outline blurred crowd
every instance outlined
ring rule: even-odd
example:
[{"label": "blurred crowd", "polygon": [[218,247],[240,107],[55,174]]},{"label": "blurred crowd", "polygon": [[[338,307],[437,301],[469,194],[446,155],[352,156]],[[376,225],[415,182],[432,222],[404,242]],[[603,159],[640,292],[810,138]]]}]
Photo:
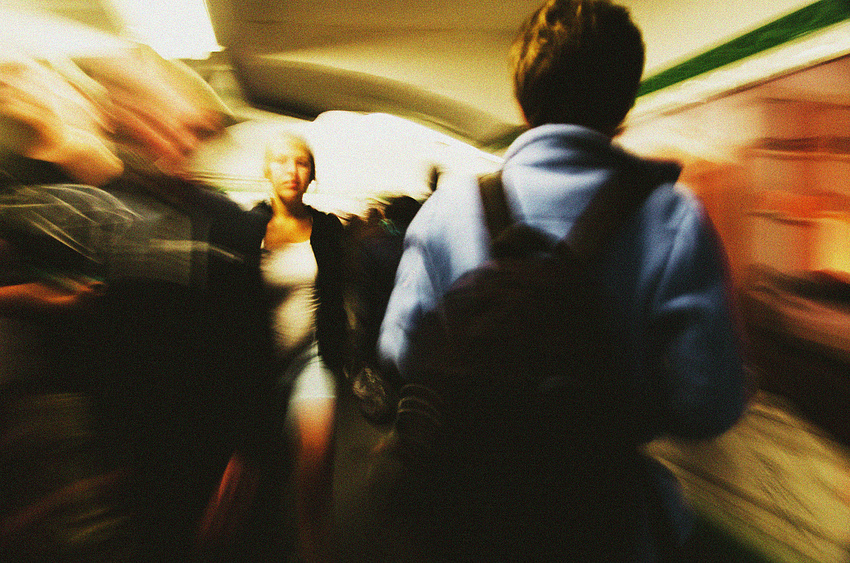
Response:
[{"label": "blurred crowd", "polygon": [[[340,392],[354,392],[367,419],[392,423],[392,432],[374,453],[375,469],[367,501],[376,516],[373,546],[358,558],[432,559],[549,560],[566,551],[583,560],[630,561],[692,560],[694,522],[671,471],[641,454],[640,446],[659,436],[710,439],[732,427],[745,408],[741,351],[722,246],[697,198],[678,185],[678,165],[639,158],[613,143],[635,100],[645,61],[643,38],[626,9],[605,0],[547,0],[523,25],[510,52],[516,98],[530,127],[509,146],[493,192],[474,174],[450,176],[424,203],[403,197],[347,219],[311,207],[302,197],[316,178],[316,157],[306,140],[288,132],[269,140],[262,168],[269,187],[268,199],[249,209],[191,177],[188,160],[204,142],[222,133],[232,118],[195,73],[138,45],[106,55],[45,61],[10,48],[0,56],[0,424],[0,558],[18,561],[319,561],[330,559],[335,437]],[[518,267],[517,284],[496,282],[480,305],[477,273],[520,265],[535,264],[534,276]],[[494,196],[500,201],[503,222],[493,221]]]},{"label": "blurred crowd", "polygon": [[[245,474],[243,458],[235,454],[234,408],[239,390],[225,389],[235,367],[195,378],[190,374],[214,368],[199,351],[222,333],[201,330],[200,315],[216,302],[209,277],[208,239],[187,178],[186,162],[202,141],[220,133],[229,118],[192,73],[178,63],[164,60],[145,47],[129,45],[108,55],[44,60],[7,46],[0,58],[0,233],[2,240],[0,307],[3,466],[0,547],[6,560],[35,561],[157,560],[178,549],[200,552],[228,527],[216,515],[215,502],[202,526],[202,513],[223,475]],[[212,432],[198,433],[202,425],[212,425]]]}]

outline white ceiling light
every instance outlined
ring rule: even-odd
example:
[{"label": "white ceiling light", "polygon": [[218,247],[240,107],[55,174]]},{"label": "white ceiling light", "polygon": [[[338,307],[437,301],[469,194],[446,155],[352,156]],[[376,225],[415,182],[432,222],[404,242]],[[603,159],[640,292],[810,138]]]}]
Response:
[{"label": "white ceiling light", "polygon": [[105,0],[104,4],[111,7],[123,24],[123,34],[129,38],[149,46],[166,59],[206,59],[211,53],[222,50],[215,36],[205,0]]}]

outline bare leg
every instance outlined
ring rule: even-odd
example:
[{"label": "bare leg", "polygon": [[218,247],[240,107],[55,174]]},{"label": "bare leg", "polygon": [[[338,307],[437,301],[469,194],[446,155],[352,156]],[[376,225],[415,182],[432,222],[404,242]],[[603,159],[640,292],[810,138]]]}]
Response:
[{"label": "bare leg", "polygon": [[294,474],[296,521],[298,528],[299,552],[302,561],[309,563],[326,560],[328,533],[330,526],[335,421],[336,413],[336,393],[334,377],[318,356],[315,346],[312,355],[308,354],[296,380],[290,401],[291,426],[295,448]]},{"label": "bare leg", "polygon": [[297,429],[297,444],[295,468],[296,502],[296,511],[301,559],[307,563],[326,560],[323,554],[329,526],[332,485],[333,453],[333,436],[335,417],[335,399],[331,397],[302,400],[296,404],[295,420]]}]

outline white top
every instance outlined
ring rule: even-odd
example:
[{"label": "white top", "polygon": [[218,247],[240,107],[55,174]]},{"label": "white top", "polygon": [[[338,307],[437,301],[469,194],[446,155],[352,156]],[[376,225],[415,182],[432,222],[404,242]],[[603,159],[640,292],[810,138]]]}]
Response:
[{"label": "white top", "polygon": [[313,341],[315,337],[318,300],[315,283],[318,271],[316,260],[309,240],[302,242],[285,244],[271,251],[264,251],[261,261],[261,269],[264,282],[275,302],[272,314],[272,326],[274,342],[278,353],[285,356]]}]

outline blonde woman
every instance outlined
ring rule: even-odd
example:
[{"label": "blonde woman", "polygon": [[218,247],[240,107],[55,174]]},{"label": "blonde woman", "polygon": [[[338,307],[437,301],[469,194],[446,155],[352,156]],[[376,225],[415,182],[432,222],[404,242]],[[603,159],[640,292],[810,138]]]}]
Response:
[{"label": "blonde woman", "polygon": [[346,326],[343,304],[342,267],[342,224],[336,216],[318,211],[303,202],[304,193],[315,178],[314,156],[305,140],[292,134],[284,133],[274,138],[267,146],[264,171],[271,185],[271,198],[254,210],[268,215],[260,261],[261,275],[269,299],[273,345],[282,372],[279,381],[289,394],[288,420],[295,439],[295,477],[297,513],[301,554],[304,560],[315,560],[319,554],[327,520],[331,486],[332,444],[336,399],[336,374],[341,370]]}]

